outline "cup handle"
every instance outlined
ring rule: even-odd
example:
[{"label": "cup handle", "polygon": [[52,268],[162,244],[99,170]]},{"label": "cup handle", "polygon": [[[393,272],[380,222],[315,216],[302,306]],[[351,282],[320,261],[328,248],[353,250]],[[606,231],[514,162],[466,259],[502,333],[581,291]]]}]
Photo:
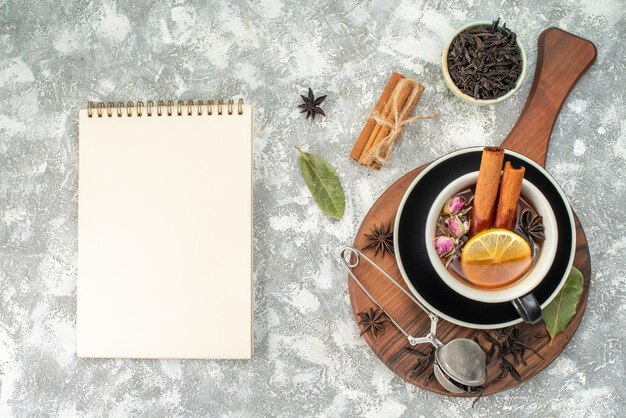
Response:
[{"label": "cup handle", "polygon": [[535,324],[539,322],[542,318],[542,311],[540,306],[536,299],[532,293],[529,293],[521,297],[513,300],[511,302],[518,313],[524,321],[531,324]]}]

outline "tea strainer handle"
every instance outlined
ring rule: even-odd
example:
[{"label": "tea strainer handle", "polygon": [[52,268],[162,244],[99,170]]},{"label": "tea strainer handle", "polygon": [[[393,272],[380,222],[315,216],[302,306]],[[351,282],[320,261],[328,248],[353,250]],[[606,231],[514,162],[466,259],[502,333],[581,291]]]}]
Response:
[{"label": "tea strainer handle", "polygon": [[[349,275],[374,304],[385,313],[390,320],[396,327],[407,339],[411,346],[424,343],[429,343],[436,347],[442,346],[442,344],[436,337],[436,330],[438,317],[429,311],[412,295],[376,263],[356,248],[346,246],[341,248],[340,252],[340,256],[343,263],[347,268]],[[373,296],[356,276],[352,270],[359,265],[361,258],[366,260],[399,289],[413,302],[423,311],[428,315],[431,323],[429,333],[423,337],[414,337],[401,327],[398,323]]]}]

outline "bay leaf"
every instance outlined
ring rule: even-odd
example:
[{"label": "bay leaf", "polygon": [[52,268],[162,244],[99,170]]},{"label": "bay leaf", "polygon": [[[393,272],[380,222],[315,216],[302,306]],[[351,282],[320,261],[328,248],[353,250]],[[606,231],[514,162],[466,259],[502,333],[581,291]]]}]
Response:
[{"label": "bay leaf", "polygon": [[334,168],[319,156],[305,152],[296,147],[296,150],[300,153],[299,162],[300,169],[305,182],[314,200],[318,206],[324,213],[333,218],[338,219],[342,219],[345,209],[345,196],[343,188]]},{"label": "bay leaf", "polygon": [[577,306],[583,291],[584,280],[581,272],[577,268],[572,267],[563,287],[552,302],[543,309],[543,319],[552,341],[556,336],[562,333],[575,315]]}]

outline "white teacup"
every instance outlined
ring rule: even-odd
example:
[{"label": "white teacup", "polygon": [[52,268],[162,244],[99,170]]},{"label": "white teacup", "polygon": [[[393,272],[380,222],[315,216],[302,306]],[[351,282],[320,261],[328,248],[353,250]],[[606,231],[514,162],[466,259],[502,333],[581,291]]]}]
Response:
[{"label": "white teacup", "polygon": [[482,290],[463,283],[452,275],[444,266],[433,245],[437,220],[445,203],[457,193],[476,184],[479,172],[477,171],[462,176],[452,182],[439,194],[429,212],[426,225],[426,246],[429,258],[436,272],[446,284],[456,292],[470,299],[487,303],[499,303],[508,301],[512,302],[522,317],[526,320],[524,313],[525,309],[532,309],[527,304],[537,303],[531,293],[534,288],[543,280],[551,267],[557,250],[558,236],[558,229],[554,213],[548,201],[538,188],[527,180],[523,180],[521,194],[535,209],[539,215],[543,217],[545,239],[542,244],[538,257],[528,273],[512,285],[499,289]]}]

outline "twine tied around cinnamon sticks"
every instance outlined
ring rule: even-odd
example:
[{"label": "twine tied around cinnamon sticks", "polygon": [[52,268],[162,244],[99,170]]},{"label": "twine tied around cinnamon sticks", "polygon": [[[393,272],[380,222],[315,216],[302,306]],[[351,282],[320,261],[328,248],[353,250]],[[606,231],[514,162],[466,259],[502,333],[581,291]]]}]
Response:
[{"label": "twine tied around cinnamon sticks", "polygon": [[420,120],[438,118],[438,116],[419,116],[409,117],[413,110],[421,98],[424,91],[424,86],[416,80],[407,78],[397,73],[393,73],[391,78],[369,118],[350,155],[361,164],[372,168],[378,169],[390,159],[393,147],[399,138],[405,126],[410,123]]}]

